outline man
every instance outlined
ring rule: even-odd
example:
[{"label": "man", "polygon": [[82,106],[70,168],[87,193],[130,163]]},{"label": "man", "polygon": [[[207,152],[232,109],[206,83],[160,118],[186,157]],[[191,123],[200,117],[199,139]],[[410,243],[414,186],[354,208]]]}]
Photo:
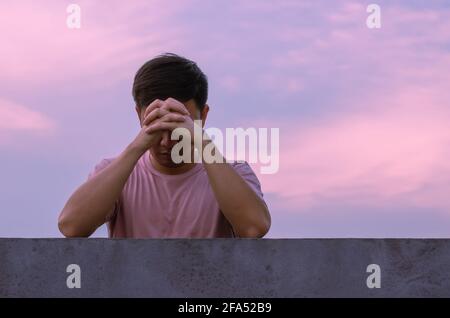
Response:
[{"label": "man", "polygon": [[[171,139],[171,132],[177,128],[186,128],[190,133],[194,131],[194,120],[200,120],[203,127],[209,110],[207,103],[208,86],[206,77],[194,62],[174,54],[163,54],[145,63],[138,71],[134,79],[133,94],[141,127],[139,134],[117,157],[102,160],[88,176],[88,180],[75,191],[65,205],[59,217],[58,224],[60,231],[67,237],[88,237],[100,226],[107,221],[109,237],[148,238],[199,238],[232,237],[259,238],[264,236],[270,228],[271,218],[257,178],[248,163],[223,163],[207,161],[174,163],[170,150],[179,141]],[[214,146],[209,139],[201,140],[202,146]],[[198,146],[192,137],[193,149]]]}]

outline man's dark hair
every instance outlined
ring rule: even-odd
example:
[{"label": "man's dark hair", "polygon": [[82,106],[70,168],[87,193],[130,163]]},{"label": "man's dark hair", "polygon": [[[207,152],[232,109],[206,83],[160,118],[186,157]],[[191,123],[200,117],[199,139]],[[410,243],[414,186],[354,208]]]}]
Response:
[{"label": "man's dark hair", "polygon": [[164,100],[171,97],[183,102],[193,99],[196,102],[198,109],[203,110],[207,100],[208,90],[208,84],[206,75],[200,69],[195,62],[172,53],[165,53],[154,58],[146,62],[137,72],[135,76],[132,91],[135,102],[138,107],[146,107],[156,99]]}]

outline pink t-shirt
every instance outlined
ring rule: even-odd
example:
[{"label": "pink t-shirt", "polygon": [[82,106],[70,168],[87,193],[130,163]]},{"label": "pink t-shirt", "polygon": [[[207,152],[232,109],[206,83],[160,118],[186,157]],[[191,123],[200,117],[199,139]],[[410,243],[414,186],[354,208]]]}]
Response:
[{"label": "pink t-shirt", "polygon": [[[234,237],[232,227],[220,210],[216,198],[210,185],[206,171],[202,164],[197,164],[187,172],[176,175],[167,175],[156,170],[151,163],[149,156],[151,152],[146,152],[139,160],[127,181],[121,194],[106,220],[108,229],[109,237],[117,238],[121,237],[134,238],[201,238]],[[231,164],[235,170],[251,187],[262,199],[263,195],[259,181],[248,163],[236,163]],[[94,176],[116,158],[108,158],[102,160],[89,175],[88,179]]]}]

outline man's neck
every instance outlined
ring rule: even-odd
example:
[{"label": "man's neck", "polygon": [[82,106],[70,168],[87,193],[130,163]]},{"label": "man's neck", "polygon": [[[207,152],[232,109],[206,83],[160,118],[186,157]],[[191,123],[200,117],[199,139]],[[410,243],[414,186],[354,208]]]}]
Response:
[{"label": "man's neck", "polygon": [[156,170],[161,173],[169,175],[176,175],[184,173],[190,170],[195,167],[195,163],[185,163],[179,166],[175,167],[167,167],[160,164],[152,157],[150,152],[148,152],[148,157],[149,155],[150,162],[154,168]]}]

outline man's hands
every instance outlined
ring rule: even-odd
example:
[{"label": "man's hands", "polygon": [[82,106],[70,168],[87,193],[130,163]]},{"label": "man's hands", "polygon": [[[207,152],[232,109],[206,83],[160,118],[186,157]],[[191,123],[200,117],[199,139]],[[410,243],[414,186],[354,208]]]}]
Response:
[{"label": "man's hands", "polygon": [[164,101],[158,99],[152,102],[145,110],[141,124],[142,128],[138,135],[133,142],[133,145],[143,152],[144,152],[160,142],[163,132],[170,132],[176,128],[181,127],[187,128],[191,133],[193,139],[194,127],[194,123],[189,112],[184,105],[184,104],[172,98],[169,98]]}]

